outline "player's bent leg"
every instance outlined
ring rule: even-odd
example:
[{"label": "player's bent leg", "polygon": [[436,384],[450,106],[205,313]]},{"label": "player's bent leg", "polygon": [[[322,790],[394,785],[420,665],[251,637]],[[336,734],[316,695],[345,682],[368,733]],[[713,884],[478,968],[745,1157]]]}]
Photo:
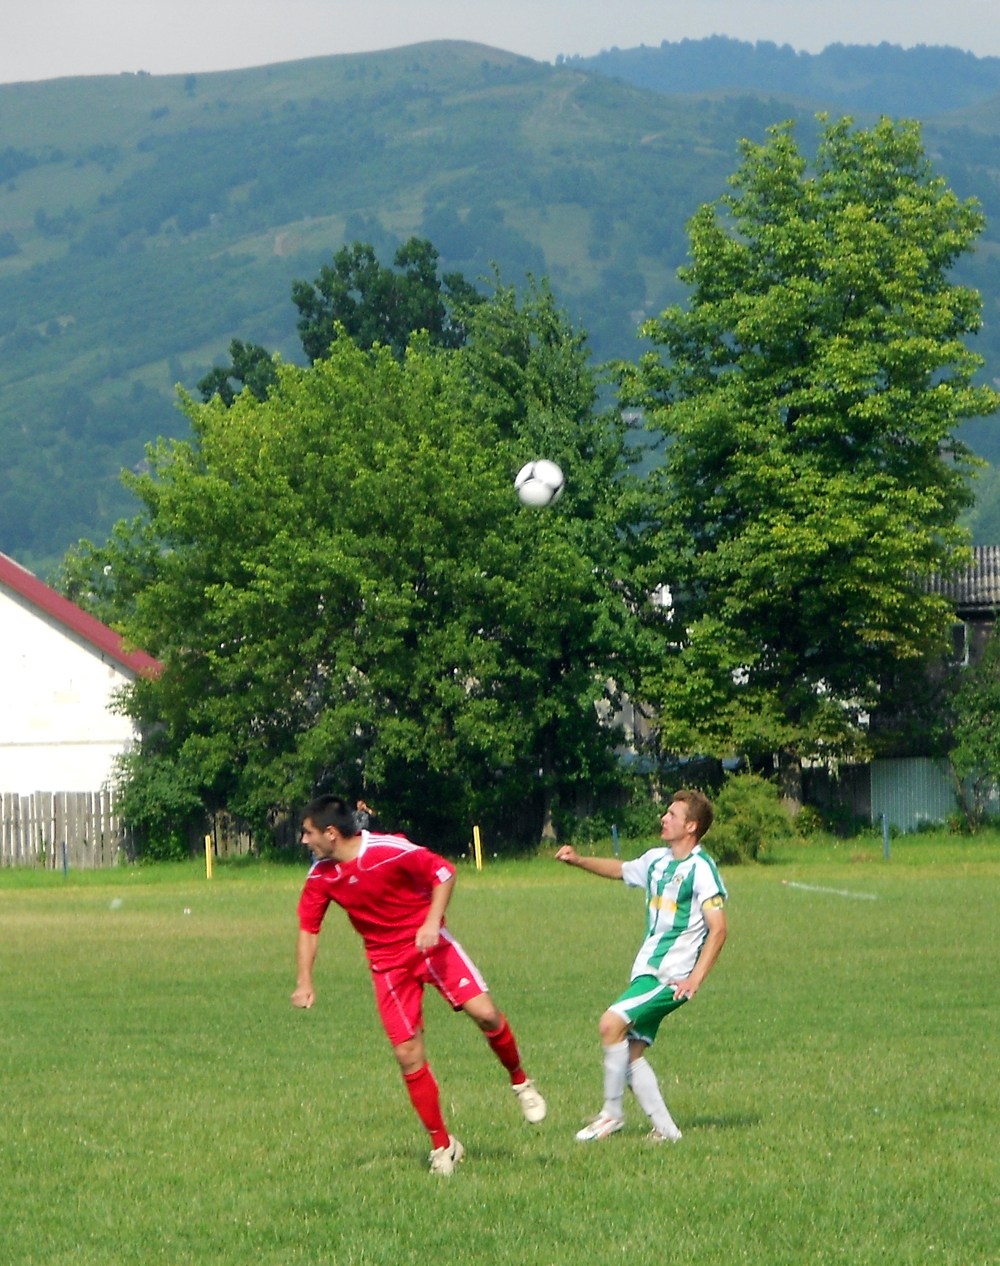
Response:
[{"label": "player's bent leg", "polygon": [[[629,1037],[653,1041],[659,1021],[667,1011],[682,1004],[673,1000],[673,991],[654,977],[641,977],[631,982],[627,990],[601,1017],[599,1028],[604,1054],[604,1104],[598,1116],[576,1135],[577,1140],[584,1142],[603,1139],[620,1130],[624,1124],[624,1097],[632,1056]],[[656,1004],[653,1008],[655,1015],[649,1032],[637,1028],[652,1002]],[[640,1072],[640,1082],[646,1084]]]},{"label": "player's bent leg", "polygon": [[654,1043],[661,1021],[684,1003],[674,998],[673,989],[653,977],[641,977],[631,983],[625,994],[614,1004],[614,1008],[632,1019],[628,1033],[629,1049],[628,1082],[638,1102],[654,1126],[647,1138],[653,1142],[679,1141],[682,1135],[665,1105],[655,1073],[645,1058],[646,1049]]},{"label": "player's bent leg", "polygon": [[462,1007],[479,1026],[492,1050],[509,1074],[512,1089],[516,1096],[525,1119],[532,1124],[538,1124],[545,1118],[547,1111],[545,1100],[523,1070],[516,1040],[505,1016],[497,1010],[489,995],[487,991],[465,1002]]}]

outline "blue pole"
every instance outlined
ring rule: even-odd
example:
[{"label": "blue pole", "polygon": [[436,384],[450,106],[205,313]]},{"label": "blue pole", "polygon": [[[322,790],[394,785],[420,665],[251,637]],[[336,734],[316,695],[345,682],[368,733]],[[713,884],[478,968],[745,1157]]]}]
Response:
[{"label": "blue pole", "polygon": [[64,878],[68,876],[68,869],[67,848],[65,840],[61,844],[62,850],[62,863]]},{"label": "blue pole", "polygon": [[883,812],[882,817],[883,845],[884,859],[889,861],[890,855],[890,845],[889,826],[887,814]]},{"label": "blue pole", "polygon": [[616,858],[620,856],[620,847],[617,826],[613,824],[612,827],[612,835],[614,854]]}]

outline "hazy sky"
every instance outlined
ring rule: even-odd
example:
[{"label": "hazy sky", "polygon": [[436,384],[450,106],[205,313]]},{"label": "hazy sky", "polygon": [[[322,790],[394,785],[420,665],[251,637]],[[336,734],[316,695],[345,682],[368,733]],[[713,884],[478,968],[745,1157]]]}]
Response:
[{"label": "hazy sky", "polygon": [[718,33],[751,40],[768,39],[816,52],[833,41],[951,44],[984,54],[1000,55],[1000,2],[994,0],[737,0],[0,0],[0,82],[143,69],[155,74],[233,68],[330,53],[363,51],[439,38],[469,39],[549,60],[558,54],[593,53],[612,45],[623,47]]}]

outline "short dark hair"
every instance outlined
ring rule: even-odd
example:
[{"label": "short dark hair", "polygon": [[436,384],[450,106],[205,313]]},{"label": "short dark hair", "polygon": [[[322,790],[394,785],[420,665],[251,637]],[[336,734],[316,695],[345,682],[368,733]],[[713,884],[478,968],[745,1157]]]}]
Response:
[{"label": "short dark hair", "polygon": [[346,801],[340,797],[328,794],[324,794],[310,801],[303,811],[303,821],[310,820],[315,828],[322,831],[331,826],[347,839],[357,834],[355,813]]},{"label": "short dark hair", "polygon": [[714,818],[714,810],[711,800],[700,791],[692,789],[684,789],[676,791],[672,798],[672,802],[682,802],[685,806],[687,821],[695,821],[697,825],[697,837],[699,841],[711,828]]}]

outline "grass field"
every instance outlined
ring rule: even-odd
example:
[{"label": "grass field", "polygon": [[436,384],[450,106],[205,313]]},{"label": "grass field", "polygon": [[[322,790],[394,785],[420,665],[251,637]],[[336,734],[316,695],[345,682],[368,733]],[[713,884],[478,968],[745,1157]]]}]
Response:
[{"label": "grass field", "polygon": [[642,896],[542,859],[461,870],[450,924],[483,969],[550,1104],[549,1120],[535,1131],[522,1122],[501,1070],[471,1024],[428,997],[429,1047],[450,1125],[470,1154],[452,1181],[427,1176],[427,1142],[410,1109],[375,1015],[360,946],[336,910],[322,936],[315,1009],[303,1014],[290,1008],[296,899],[304,871],[291,866],[222,866],[210,885],[194,865],[69,876],[10,871],[0,874],[0,1261],[22,1264],[201,1263],[658,1263],[979,1263],[1000,1261],[1000,1198],[997,980],[1000,975],[1000,845],[926,836],[896,841],[887,865],[876,840],[816,843],[755,868],[729,869],[731,942],[698,1000],[667,1022],[651,1057],[685,1140],[674,1148],[644,1144],[645,1120],[630,1101],[628,1130],[600,1145],[578,1146],[572,1134],[601,1104],[596,1017],[622,987],[641,934]]}]

